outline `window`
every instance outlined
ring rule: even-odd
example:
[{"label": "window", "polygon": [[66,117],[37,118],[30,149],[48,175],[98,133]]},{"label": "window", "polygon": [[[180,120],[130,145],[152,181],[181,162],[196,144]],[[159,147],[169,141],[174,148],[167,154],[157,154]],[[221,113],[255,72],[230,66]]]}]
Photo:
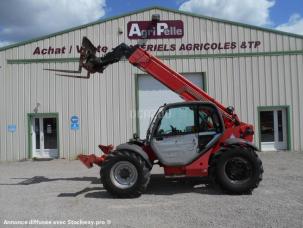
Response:
[{"label": "window", "polygon": [[261,137],[261,142],[273,142],[275,141],[274,128],[274,112],[272,111],[262,111],[260,113]]},{"label": "window", "polygon": [[288,149],[287,134],[287,123],[288,119],[287,112],[287,108],[283,107],[262,107],[262,109],[259,113],[259,118],[260,144],[261,150],[268,151],[284,150]]},{"label": "window", "polygon": [[165,113],[160,123],[158,128],[157,135],[171,135],[186,134],[194,132],[194,127],[195,123],[194,118],[194,110],[192,107],[186,106],[187,107],[182,106],[184,107],[177,107],[171,108],[165,111]]},{"label": "window", "polygon": [[207,106],[199,106],[198,111],[198,131],[201,132],[206,132],[211,131],[220,132],[221,130],[221,126],[217,112],[211,107]]}]

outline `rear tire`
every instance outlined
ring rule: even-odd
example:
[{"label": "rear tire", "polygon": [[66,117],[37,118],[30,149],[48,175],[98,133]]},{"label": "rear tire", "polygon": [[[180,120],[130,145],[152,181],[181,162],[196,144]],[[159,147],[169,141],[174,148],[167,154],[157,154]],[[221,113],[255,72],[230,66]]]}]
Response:
[{"label": "rear tire", "polygon": [[211,174],[216,184],[218,184],[222,190],[232,194],[244,194],[251,193],[253,189],[257,188],[259,184],[262,179],[263,171],[262,161],[261,161],[256,153],[252,148],[236,146],[232,146],[234,147],[227,148],[222,151],[216,156],[214,158],[211,165]]},{"label": "rear tire", "polygon": [[117,197],[124,198],[131,198],[138,197],[145,191],[150,180],[150,170],[147,166],[145,161],[141,156],[129,151],[114,151],[107,155],[105,160],[102,164],[100,173],[103,186],[108,192]]}]

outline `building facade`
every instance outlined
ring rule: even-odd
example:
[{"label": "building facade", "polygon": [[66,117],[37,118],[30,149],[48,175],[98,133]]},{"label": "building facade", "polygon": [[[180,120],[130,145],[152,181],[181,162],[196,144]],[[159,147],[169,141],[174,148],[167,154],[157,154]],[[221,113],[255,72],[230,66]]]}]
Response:
[{"label": "building facade", "polygon": [[[130,64],[125,60],[108,67],[103,74],[95,74],[89,79],[79,79],[56,76],[54,72],[43,70],[48,68],[55,69],[77,69],[82,37],[87,36],[97,48],[98,57],[103,55],[122,42],[133,45],[137,44],[147,35],[146,43],[142,47],[156,55],[177,71],[184,75],[226,106],[233,106],[242,121],[255,124],[255,143],[263,150],[303,150],[303,36],[212,18],[164,8],[154,7],[103,20],[39,38],[0,48],[0,161],[29,159],[34,157],[75,159],[78,154],[99,153],[98,144],[117,144],[127,141],[136,132],[143,138],[151,118],[158,106],[181,99],[151,77]],[[153,26],[149,26],[152,17],[160,17],[160,21],[154,22]]]}]

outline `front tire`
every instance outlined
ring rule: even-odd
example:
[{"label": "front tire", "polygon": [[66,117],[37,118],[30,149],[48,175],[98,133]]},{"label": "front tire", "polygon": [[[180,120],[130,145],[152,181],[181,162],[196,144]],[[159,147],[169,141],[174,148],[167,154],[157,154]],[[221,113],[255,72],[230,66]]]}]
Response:
[{"label": "front tire", "polygon": [[213,177],[216,183],[225,191],[232,194],[240,194],[251,193],[253,189],[257,188],[259,184],[262,179],[263,172],[263,168],[262,163],[255,151],[251,148],[245,147],[235,146],[233,147],[227,148],[220,152],[219,156],[216,157],[212,163],[213,167]]},{"label": "front tire", "polygon": [[138,197],[145,191],[150,180],[150,171],[147,166],[146,163],[141,156],[129,151],[113,151],[107,156],[105,160],[102,164],[100,173],[103,186],[108,192],[115,196],[122,198],[129,198]]}]

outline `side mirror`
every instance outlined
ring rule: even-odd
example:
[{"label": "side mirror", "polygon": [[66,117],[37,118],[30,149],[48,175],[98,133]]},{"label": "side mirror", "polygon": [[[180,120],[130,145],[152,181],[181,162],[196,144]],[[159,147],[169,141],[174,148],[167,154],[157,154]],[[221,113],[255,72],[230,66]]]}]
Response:
[{"label": "side mirror", "polygon": [[226,110],[231,116],[234,112],[234,107],[232,106],[228,106],[226,109]]},{"label": "side mirror", "polygon": [[137,133],[134,133],[133,135],[133,139],[139,139],[139,137]]}]

